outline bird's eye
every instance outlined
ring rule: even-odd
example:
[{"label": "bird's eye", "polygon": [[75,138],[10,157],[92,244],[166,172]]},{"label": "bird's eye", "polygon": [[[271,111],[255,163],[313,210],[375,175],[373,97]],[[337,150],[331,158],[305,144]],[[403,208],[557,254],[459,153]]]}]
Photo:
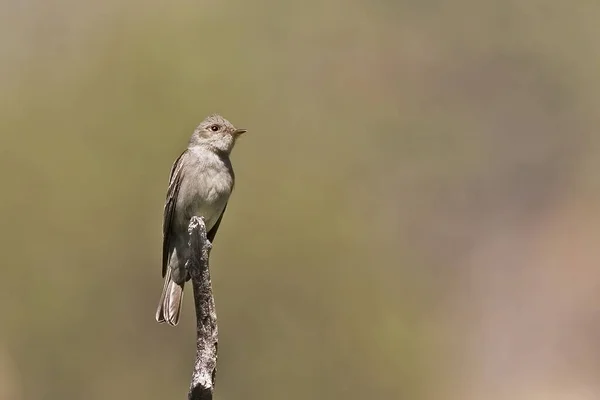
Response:
[{"label": "bird's eye", "polygon": [[219,125],[212,125],[211,127],[210,125],[210,130],[214,132],[217,132],[219,129],[220,128]]}]

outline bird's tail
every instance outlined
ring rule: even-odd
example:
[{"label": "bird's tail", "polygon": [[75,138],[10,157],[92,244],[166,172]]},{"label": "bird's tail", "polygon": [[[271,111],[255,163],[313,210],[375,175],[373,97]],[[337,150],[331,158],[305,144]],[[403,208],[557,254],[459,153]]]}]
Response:
[{"label": "bird's tail", "polygon": [[179,285],[172,280],[171,275],[171,268],[167,268],[164,280],[164,286],[156,313],[156,320],[160,323],[166,323],[172,326],[178,325],[182,304],[184,284]]}]

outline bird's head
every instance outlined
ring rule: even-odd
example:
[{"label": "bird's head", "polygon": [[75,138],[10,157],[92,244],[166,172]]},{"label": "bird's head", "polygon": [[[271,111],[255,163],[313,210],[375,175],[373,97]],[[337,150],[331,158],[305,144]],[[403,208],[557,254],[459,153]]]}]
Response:
[{"label": "bird's head", "polygon": [[195,130],[190,140],[189,146],[205,146],[214,150],[229,154],[232,150],[236,141],[247,130],[235,128],[228,120],[217,114],[214,114],[209,116],[201,122]]}]

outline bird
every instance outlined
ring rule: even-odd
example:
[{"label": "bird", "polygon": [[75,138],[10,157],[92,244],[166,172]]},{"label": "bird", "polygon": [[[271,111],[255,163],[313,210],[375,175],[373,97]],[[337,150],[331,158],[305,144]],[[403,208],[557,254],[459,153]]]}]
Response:
[{"label": "bird", "polygon": [[190,256],[188,226],[191,218],[195,216],[202,217],[206,226],[207,238],[212,244],[225,212],[229,199],[234,187],[235,177],[230,158],[231,153],[239,137],[248,130],[236,127],[226,119],[215,113],[205,118],[196,128],[191,136],[187,147],[174,162],[171,168],[163,215],[162,275],[165,281],[155,317],[158,322],[176,326],[180,318],[185,283],[191,278],[186,268],[186,262]]}]

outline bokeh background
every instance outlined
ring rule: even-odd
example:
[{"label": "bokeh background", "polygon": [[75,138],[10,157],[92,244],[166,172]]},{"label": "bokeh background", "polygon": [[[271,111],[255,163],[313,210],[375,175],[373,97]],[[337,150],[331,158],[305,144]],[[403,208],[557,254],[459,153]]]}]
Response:
[{"label": "bokeh background", "polygon": [[162,210],[169,170],[197,123],[217,111],[248,132],[232,154],[238,182],[212,253],[212,270],[220,330],[217,399],[425,399],[429,400],[600,399],[600,216],[600,113],[599,2],[544,0],[273,1],[153,1],[0,0],[0,241],[2,276],[0,295],[0,399],[184,399],[187,393],[195,349],[193,301],[188,293],[181,323],[175,330],[155,323],[154,312],[163,282],[160,275]]}]

